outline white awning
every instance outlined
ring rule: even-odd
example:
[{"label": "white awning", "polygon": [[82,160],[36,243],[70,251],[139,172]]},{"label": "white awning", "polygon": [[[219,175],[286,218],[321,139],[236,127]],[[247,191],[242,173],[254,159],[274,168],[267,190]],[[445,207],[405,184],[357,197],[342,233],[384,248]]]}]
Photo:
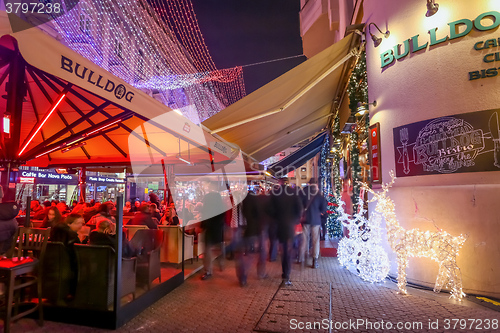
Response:
[{"label": "white awning", "polygon": [[203,122],[203,124],[209,132],[218,134],[227,141],[238,145],[240,149],[256,160],[261,161],[317,133],[326,127],[333,111],[333,102],[337,92],[337,88],[342,78],[343,64],[356,54],[359,35],[351,34],[340,41],[247,96]]}]

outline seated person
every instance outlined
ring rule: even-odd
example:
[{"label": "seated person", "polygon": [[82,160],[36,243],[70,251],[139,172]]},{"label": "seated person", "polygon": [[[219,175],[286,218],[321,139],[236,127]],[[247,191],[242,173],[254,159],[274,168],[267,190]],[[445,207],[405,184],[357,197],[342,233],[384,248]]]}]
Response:
[{"label": "seated person", "polygon": [[159,224],[162,218],[162,217],[160,213],[157,208],[157,204],[153,203],[150,205],[151,211],[151,213],[152,217],[156,218],[158,222]]},{"label": "seated person", "polygon": [[130,201],[127,201],[123,210],[124,213],[129,213],[131,211],[132,207]]},{"label": "seated person", "polygon": [[84,224],[84,220],[82,216],[78,214],[70,214],[64,221],[54,226],[51,230],[50,237],[50,241],[55,242],[62,242],[66,246],[70,246],[76,243],[81,243],[85,244],[88,240],[81,241],[78,235],[78,231],[80,231]]},{"label": "seated person", "polygon": [[97,203],[93,205],[95,206],[90,207],[86,207],[84,210],[83,216],[86,223],[88,223],[93,216],[98,214],[100,212],[100,208],[101,204],[99,203]]},{"label": "seated person", "polygon": [[139,212],[140,210],[141,205],[140,200],[139,202],[138,200],[134,202],[134,206],[128,211],[130,212]]},{"label": "seated person", "polygon": [[108,203],[104,203],[100,205],[99,213],[93,216],[87,223],[87,225],[95,225],[95,226],[102,220],[107,220],[113,223],[116,223],[115,219],[111,214],[112,205]]},{"label": "seated person", "polygon": [[[89,240],[88,244],[93,245],[108,245],[114,248],[116,243],[116,225],[108,220],[101,220],[97,225],[96,229],[90,233]],[[126,258],[130,258],[136,255],[136,251],[131,246],[124,234],[122,240],[122,256]]]},{"label": "seated person", "polygon": [[161,221],[161,224],[168,225],[179,225],[179,219],[176,212],[175,208],[171,207],[169,209],[168,207]]},{"label": "seated person", "polygon": [[192,209],[195,207],[186,201],[185,206],[181,211],[181,217],[187,221],[188,222],[192,220],[194,220],[194,214],[192,213]]},{"label": "seated person", "polygon": [[41,228],[54,228],[57,224],[61,223],[63,219],[59,210],[57,207],[49,207],[47,214],[42,223],[40,227]]},{"label": "seated person", "polygon": [[48,211],[51,207],[51,205],[50,201],[44,201],[43,206],[44,207],[43,209],[38,211],[33,217],[34,220],[44,220],[47,215]]},{"label": "seated person", "polygon": [[70,266],[72,273],[69,284],[69,294],[65,298],[66,301],[70,301],[73,299],[76,292],[77,282],[77,275],[78,267],[76,255],[73,244],[86,244],[88,240],[88,237],[81,241],[78,235],[78,233],[82,228],[84,224],[84,220],[81,215],[72,213],[66,217],[66,219],[51,229],[50,240],[52,242],[62,242],[66,247],[70,260]]},{"label": "seated person", "polygon": [[40,204],[41,203],[37,200],[32,200],[30,204],[30,215],[35,215],[44,209]]},{"label": "seated person", "polygon": [[19,211],[19,207],[14,203],[0,203],[0,255],[2,255],[9,251],[13,242],[13,238],[16,233],[18,228],[18,224],[15,218]]},{"label": "seated person", "polygon": [[157,224],[153,221],[151,214],[150,205],[146,203],[145,203],[141,205],[140,212],[134,216],[134,218],[130,220],[127,224],[128,225],[147,225],[149,229],[158,229],[158,228]]},{"label": "seated person", "polygon": [[71,212],[73,214],[78,214],[83,215],[84,211],[84,210],[86,207],[85,202],[81,201],[74,207],[73,208]]}]

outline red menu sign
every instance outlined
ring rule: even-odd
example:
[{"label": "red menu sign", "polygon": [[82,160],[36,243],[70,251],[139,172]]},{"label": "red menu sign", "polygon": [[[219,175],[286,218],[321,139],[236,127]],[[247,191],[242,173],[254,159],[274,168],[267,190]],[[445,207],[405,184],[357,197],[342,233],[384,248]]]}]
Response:
[{"label": "red menu sign", "polygon": [[369,137],[370,149],[371,171],[372,183],[377,184],[382,183],[381,175],[382,171],[381,169],[380,150],[380,123],[376,123],[370,126],[370,139]]}]

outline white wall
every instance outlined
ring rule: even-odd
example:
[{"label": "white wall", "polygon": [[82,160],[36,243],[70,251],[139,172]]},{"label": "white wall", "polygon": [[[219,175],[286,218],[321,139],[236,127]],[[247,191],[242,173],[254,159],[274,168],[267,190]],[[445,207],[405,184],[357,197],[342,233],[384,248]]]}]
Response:
[{"label": "white wall", "polygon": [[[374,48],[371,39],[367,39],[367,60],[369,91],[369,101],[377,100],[377,108],[370,107],[371,123],[381,122],[382,180],[389,182],[389,171],[395,169],[393,137],[393,128],[418,121],[450,115],[500,108],[500,96],[498,92],[500,76],[470,81],[467,72],[500,66],[500,62],[487,64],[483,62],[483,56],[488,53],[500,51],[500,47],[479,52],[472,48],[477,41],[500,37],[499,29],[484,31],[473,30],[467,36],[448,41],[409,55],[382,69],[379,54],[415,35],[420,34],[421,44],[429,41],[428,30],[438,26],[437,35],[439,39],[450,33],[447,23],[465,18],[473,20],[480,14],[489,11],[500,11],[500,0],[437,0],[440,6],[438,13],[431,17],[426,17],[426,0],[364,0],[364,23],[374,22],[384,31],[388,29],[392,34],[378,48]],[[437,226],[453,235],[468,234],[469,237],[460,252],[458,263],[461,268],[465,292],[496,296],[500,296],[500,171],[446,174],[398,178],[390,194],[396,205],[396,212],[401,225],[406,229],[417,228],[435,231]],[[429,259],[411,258],[408,270],[408,280],[432,286],[436,280],[437,264]],[[396,275],[396,262],[393,254],[391,274]],[[371,203],[370,210],[375,208]]]}]

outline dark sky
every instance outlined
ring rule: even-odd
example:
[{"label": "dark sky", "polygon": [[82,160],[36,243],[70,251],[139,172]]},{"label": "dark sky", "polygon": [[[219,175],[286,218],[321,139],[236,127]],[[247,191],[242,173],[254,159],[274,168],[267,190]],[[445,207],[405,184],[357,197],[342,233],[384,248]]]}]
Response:
[{"label": "dark sky", "polygon": [[[211,55],[217,67],[221,69],[302,54],[302,43],[300,35],[300,24],[299,20],[300,0],[192,0],[195,13],[202,33]],[[247,95],[304,61],[305,57],[291,59],[256,66],[244,67],[244,77]]]}]

